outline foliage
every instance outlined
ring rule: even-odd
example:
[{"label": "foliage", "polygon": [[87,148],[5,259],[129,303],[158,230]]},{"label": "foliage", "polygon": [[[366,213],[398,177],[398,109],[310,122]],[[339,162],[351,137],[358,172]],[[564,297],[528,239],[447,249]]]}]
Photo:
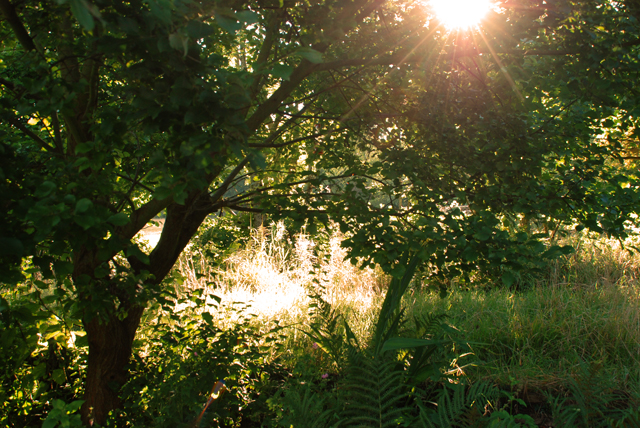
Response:
[{"label": "foliage", "polygon": [[312,303],[309,305],[311,322],[308,326],[308,330],[304,328],[302,331],[309,336],[316,346],[329,355],[335,365],[335,368],[341,368],[352,351],[359,349],[360,345],[347,321],[342,314],[328,303],[317,290],[316,293],[311,295]]},{"label": "foliage", "polygon": [[640,412],[638,408],[638,397],[630,397],[614,389],[611,378],[602,372],[602,365],[597,362],[581,362],[577,376],[571,379],[569,397],[549,397],[555,420],[564,425],[579,427],[613,427],[632,426],[640,421]]},{"label": "foliage", "polygon": [[[269,348],[277,329],[261,330],[251,322],[251,317],[244,315],[246,307],[229,305],[219,305],[214,296],[195,292],[191,298],[178,303],[184,308],[157,308],[153,313],[154,320],[149,319],[149,323],[142,331],[144,339],[135,351],[131,369],[132,377],[123,388],[128,404],[123,411],[115,415],[112,423],[116,426],[124,425],[164,427],[187,426],[194,421],[207,402],[209,392],[218,381],[224,381],[226,387],[206,410],[201,426],[221,427],[263,423],[267,410],[266,397],[276,392],[275,383],[283,374],[269,357]],[[231,316],[238,318],[229,329],[219,328],[219,320]]]},{"label": "foliage", "polygon": [[351,363],[348,369],[344,380],[341,384],[341,393],[344,394],[345,408],[341,416],[341,422],[342,426],[365,427],[390,427],[397,426],[402,423],[410,409],[409,402],[408,387],[402,365],[392,358],[367,358],[363,356],[357,356]]},{"label": "foliage", "polygon": [[278,419],[279,426],[287,428],[301,426],[312,428],[319,428],[331,425],[331,419],[335,414],[336,408],[332,406],[325,410],[325,398],[312,390],[312,386],[306,384],[301,384],[299,388],[290,388],[284,391],[281,401],[274,400],[280,408],[275,410],[283,413]]},{"label": "foliage", "polygon": [[[628,226],[638,222],[638,178],[633,163],[637,133],[638,9],[635,1],[560,1],[508,2],[488,19],[493,23],[471,33],[453,34],[442,31],[424,2],[368,0],[307,2],[264,0],[198,2],[193,0],[12,2],[0,0],[0,75],[1,203],[5,211],[0,229],[0,281],[13,287],[25,277],[25,260],[58,288],[53,300],[80,319],[89,343],[82,422],[100,424],[122,404],[115,385],[125,385],[135,337],[146,307],[170,294],[170,270],[207,216],[226,210],[269,213],[309,227],[309,234],[331,219],[340,223],[353,256],[403,278],[409,261],[443,284],[451,278],[500,278],[508,287],[572,249],[543,245],[543,235],[508,231],[515,220],[535,219],[625,237]],[[384,308],[374,346],[379,349],[400,324],[399,291],[388,293],[392,306]],[[133,237],[161,211],[167,218],[159,244],[147,255]],[[219,232],[220,245],[211,252],[222,257],[231,237]]]},{"label": "foliage", "polygon": [[42,426],[44,428],[54,428],[59,426],[62,428],[76,428],[82,426],[81,418],[79,414],[76,413],[80,408],[83,403],[81,399],[68,404],[63,402],[62,400],[53,400],[52,409],[49,413]]},{"label": "foliage", "polygon": [[[44,414],[51,409],[55,413],[50,422],[67,420],[67,413],[78,409],[71,404],[79,402],[81,382],[86,366],[83,360],[86,354],[86,341],[83,333],[77,324],[78,320],[72,309],[60,306],[55,293],[64,290],[33,278],[10,293],[3,291],[0,297],[0,325],[2,333],[0,337],[0,399],[2,403],[0,414],[0,423],[9,427],[22,427],[40,423]],[[50,403],[57,403],[53,409]],[[65,402],[71,402],[67,408]]]},{"label": "foliage", "polygon": [[425,428],[465,426],[472,427],[479,425],[478,421],[481,419],[485,412],[485,407],[497,401],[498,389],[487,383],[475,383],[467,391],[467,387],[463,384],[459,384],[445,385],[438,395],[435,409],[424,405],[424,403],[420,403],[419,423]]}]

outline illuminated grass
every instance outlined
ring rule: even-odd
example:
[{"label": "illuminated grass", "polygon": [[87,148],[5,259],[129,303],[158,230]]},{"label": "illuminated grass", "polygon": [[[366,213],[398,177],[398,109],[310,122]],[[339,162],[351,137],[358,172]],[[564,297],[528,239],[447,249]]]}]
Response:
[{"label": "illuminated grass", "polygon": [[[501,384],[521,389],[538,389],[553,390],[563,388],[568,378],[574,376],[582,361],[598,361],[604,365],[604,371],[623,389],[633,389],[640,378],[640,288],[637,277],[640,273],[640,261],[613,240],[572,237],[572,243],[579,251],[552,264],[545,279],[529,290],[517,292],[500,289],[476,291],[453,290],[445,300],[428,291],[416,290],[405,297],[407,316],[432,312],[447,314],[449,323],[463,332],[462,337],[473,343],[472,348],[477,358],[476,365],[465,367],[464,372],[473,379],[491,379]],[[208,271],[204,265],[198,270],[207,274],[197,278],[188,259],[182,259],[180,268],[188,288],[214,281],[218,287],[216,293],[226,302],[240,302],[251,305],[249,310],[256,315],[255,322],[265,326],[275,320],[292,327],[285,331],[285,348],[290,349],[290,357],[310,351],[311,342],[299,330],[309,323],[308,308],[310,287],[319,284],[325,288],[324,297],[344,313],[359,340],[366,341],[383,298],[384,283],[388,280],[380,272],[359,269],[344,260],[345,251],[340,247],[340,235],[335,235],[322,246],[303,233],[289,243],[275,227],[254,234],[249,244],[235,252],[220,269]]]}]

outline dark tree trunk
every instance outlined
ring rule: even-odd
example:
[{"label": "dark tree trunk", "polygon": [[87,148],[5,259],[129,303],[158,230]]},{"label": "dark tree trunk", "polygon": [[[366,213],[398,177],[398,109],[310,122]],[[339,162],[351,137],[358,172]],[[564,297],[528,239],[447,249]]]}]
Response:
[{"label": "dark tree trunk", "polygon": [[[112,291],[117,296],[121,308],[127,308],[127,317],[121,320],[113,315],[106,321],[96,314],[89,314],[84,324],[89,344],[88,368],[85,383],[85,400],[81,412],[84,424],[88,426],[104,424],[110,412],[120,407],[119,389],[126,381],[128,377],[126,367],[131,357],[133,341],[145,307],[128,305],[127,291],[119,290],[117,284],[111,284]],[[164,279],[189,241],[211,209],[211,200],[207,192],[194,192],[184,205],[172,203],[167,208],[167,216],[161,237],[156,247],[149,256],[150,262],[147,266],[134,257],[128,259],[133,271],[139,273],[146,270],[152,275],[152,282],[158,284]],[[74,261],[74,278],[79,278],[82,274],[91,276],[97,263],[95,255],[87,251],[78,251]]]},{"label": "dark tree trunk", "polygon": [[81,412],[84,424],[90,426],[104,424],[110,411],[120,407],[119,390],[127,379],[126,366],[129,362],[132,352],[132,344],[144,309],[137,307],[128,311],[127,318],[120,320],[114,316],[107,322],[96,317],[85,323],[85,327],[89,344],[88,366],[85,387],[84,403]]}]

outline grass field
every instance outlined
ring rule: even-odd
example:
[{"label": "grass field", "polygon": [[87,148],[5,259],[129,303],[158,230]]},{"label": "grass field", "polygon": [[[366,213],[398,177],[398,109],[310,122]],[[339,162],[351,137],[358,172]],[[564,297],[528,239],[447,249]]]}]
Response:
[{"label": "grass field", "polygon": [[[408,321],[415,315],[431,313],[446,314],[448,323],[460,331],[460,337],[469,342],[473,353],[456,362],[457,373],[473,381],[488,380],[515,394],[543,415],[537,418],[544,427],[546,395],[563,396],[574,381],[587,372],[625,393],[639,393],[640,367],[640,262],[636,254],[630,252],[618,242],[601,237],[575,236],[567,238],[578,251],[552,263],[544,276],[523,291],[510,291],[503,288],[463,289],[453,287],[445,299],[416,283],[403,299]],[[251,305],[257,323],[264,325],[273,320],[291,326],[287,334],[287,349],[311,350],[313,344],[308,337],[300,332],[308,322],[309,287],[315,284],[323,286],[325,299],[343,312],[361,342],[366,343],[383,297],[387,278],[380,271],[362,270],[343,260],[346,252],[340,247],[340,236],[334,235],[323,250],[308,236],[299,235],[294,242],[287,242],[275,227],[253,234],[248,244],[228,258],[226,263],[196,280],[192,258],[182,258],[179,268],[186,280],[187,289],[208,282],[218,284],[217,294],[226,302],[243,302]],[[297,354],[293,351],[289,357],[294,360]],[[204,263],[198,271],[207,270]]]}]

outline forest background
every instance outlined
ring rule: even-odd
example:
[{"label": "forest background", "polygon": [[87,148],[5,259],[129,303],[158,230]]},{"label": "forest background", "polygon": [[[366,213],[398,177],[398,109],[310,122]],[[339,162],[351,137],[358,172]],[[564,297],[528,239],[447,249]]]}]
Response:
[{"label": "forest background", "polygon": [[[576,280],[583,234],[593,232],[633,249],[629,234],[638,225],[637,87],[640,3],[633,1],[499,1],[478,28],[454,32],[438,21],[428,3],[416,1],[133,1],[126,3],[81,0],[30,2],[1,1],[0,120],[3,221],[0,225],[3,423],[18,426],[47,425],[184,426],[291,426],[497,426],[534,423],[531,415],[519,415],[522,398],[484,381],[466,387],[459,370],[449,370],[470,345],[506,350],[486,339],[476,344],[457,336],[433,308],[410,317],[406,291],[453,296],[457,289],[531,292],[560,268],[560,284]],[[382,295],[370,323],[356,331],[330,297],[323,261],[340,252],[315,250],[290,261],[317,273],[303,281],[312,301],[312,318],[303,330],[311,342],[295,342],[300,356],[321,348],[321,381],[300,380],[304,358],[284,358],[285,326],[253,323],[244,310],[224,305],[210,289],[223,287],[220,271],[207,282],[184,287],[183,257],[190,256],[196,280],[240,254],[276,254],[267,252],[242,253],[277,236],[285,255],[306,242],[340,242],[350,260],[377,279],[373,288]],[[569,423],[623,425],[638,419],[632,369],[639,342],[614,326],[615,354],[606,353],[611,337],[597,332],[570,364],[586,367],[577,381],[562,386],[573,395],[549,397],[544,413]],[[617,275],[605,277],[616,287],[635,280],[634,261],[615,256]],[[158,244],[148,249],[136,236],[158,215],[165,219]],[[528,344],[536,349],[560,339],[545,335]],[[617,292],[625,306],[633,308],[634,291]],[[596,269],[586,285],[602,284],[602,273]],[[607,360],[619,369],[615,376],[601,368]],[[513,363],[522,354],[522,344],[510,350]],[[240,314],[231,325],[221,322],[229,313]],[[638,322],[625,308],[625,323]],[[472,303],[448,301],[464,310]],[[208,400],[213,410],[198,412]],[[479,318],[477,327],[495,322]]]}]

